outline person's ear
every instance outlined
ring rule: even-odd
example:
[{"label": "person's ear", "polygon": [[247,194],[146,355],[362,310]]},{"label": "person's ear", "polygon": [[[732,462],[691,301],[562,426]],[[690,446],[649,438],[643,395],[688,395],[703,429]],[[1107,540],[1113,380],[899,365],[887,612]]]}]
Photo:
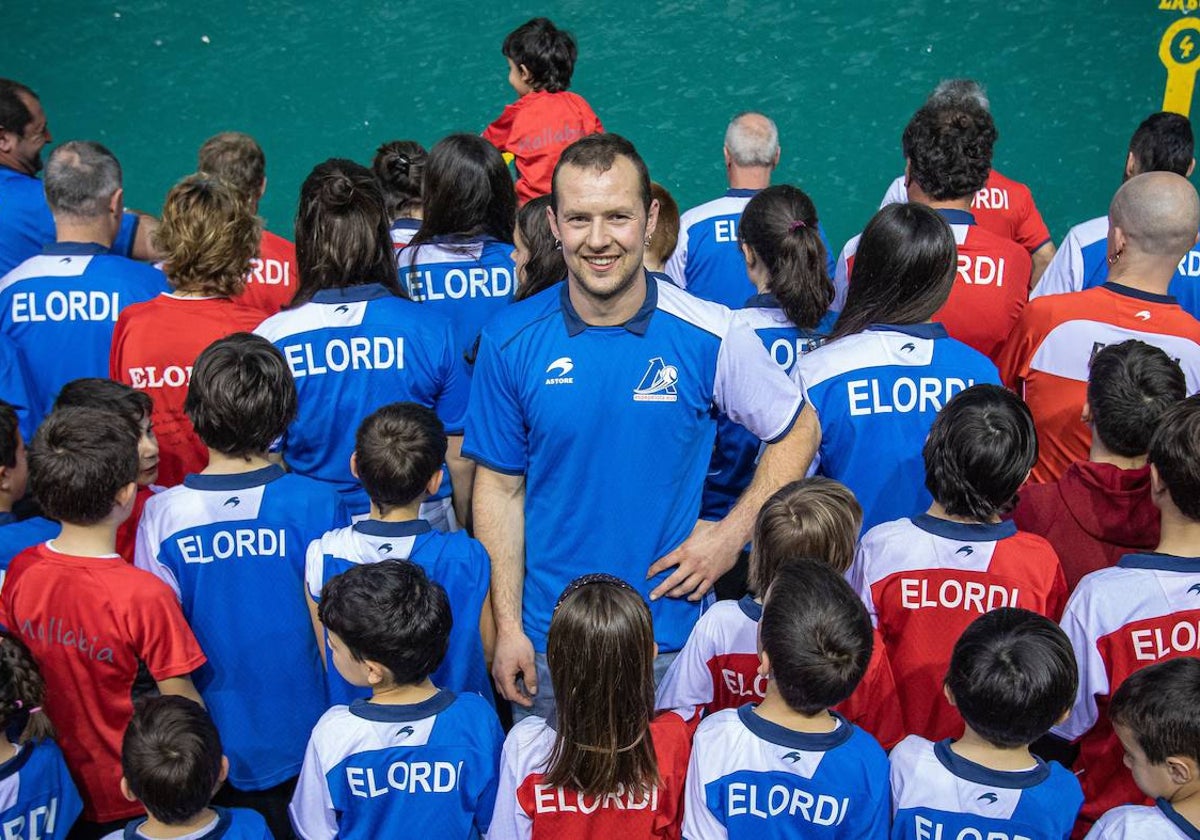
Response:
[{"label": "person's ear", "polygon": [[769,678],[771,674],[771,663],[769,655],[764,651],[760,651],[758,655],[759,663],[757,671],[758,675],[767,678]]},{"label": "person's ear", "polygon": [[747,269],[753,268],[757,260],[755,253],[751,247],[744,242],[740,242],[739,245]]},{"label": "person's ear", "polygon": [[0,465],[0,493],[11,493],[11,472],[13,468],[8,466]]},{"label": "person's ear", "polygon": [[957,704],[954,696],[951,690],[947,684],[943,684],[943,692],[946,699],[951,706],[957,708]]},{"label": "person's ear", "polygon": [[518,66],[518,73],[522,82],[528,86],[532,87],[533,77],[531,72],[526,65],[522,64]]},{"label": "person's ear", "polygon": [[130,802],[138,802],[137,798],[132,791],[127,779],[122,775],[119,785],[121,793],[126,800]]},{"label": "person's ear", "polygon": [[355,479],[359,479],[359,474],[357,464],[357,453],[355,450],[350,457],[350,472]]},{"label": "person's ear", "polygon": [[223,754],[221,758],[221,765],[214,793],[217,791],[226,780],[228,776],[229,766],[229,762],[227,756]]},{"label": "person's ear", "polygon": [[1127,180],[1137,174],[1137,163],[1133,151],[1129,151],[1126,162],[1124,175]]},{"label": "person's ear", "polygon": [[124,193],[123,188],[118,188],[110,198],[109,205],[109,209],[111,214],[116,217],[120,217],[124,209]]},{"label": "person's ear", "polygon": [[772,164],[772,169],[776,168],[780,162],[781,156],[781,147],[776,150]]},{"label": "person's ear", "polygon": [[561,237],[555,212],[553,207],[547,205],[546,212],[549,225],[556,242],[561,243]]},{"label": "person's ear", "polygon": [[387,668],[381,664],[372,660],[363,660],[362,664],[365,666],[368,684],[373,687],[377,686],[385,682],[390,676]]},{"label": "person's ear", "polygon": [[656,228],[659,211],[659,203],[657,199],[652,199],[648,212],[647,219],[647,224],[645,236],[647,240],[652,236]]},{"label": "person's ear", "polygon": [[440,488],[443,482],[443,471],[439,468],[430,478],[425,487],[425,491],[428,496],[434,496]]},{"label": "person's ear", "polygon": [[1090,403],[1085,400],[1081,414],[1081,422],[1085,425],[1091,425],[1093,421],[1092,411],[1090,405]]},{"label": "person's ear", "polygon": [[6,128],[0,127],[0,152],[11,153],[20,139],[20,135]]},{"label": "person's ear", "polygon": [[723,149],[724,162],[727,169],[732,163],[732,156],[727,146],[724,146]]},{"label": "person's ear", "polygon": [[1156,465],[1150,463],[1151,496],[1156,498],[1166,491],[1165,485],[1163,483]]},{"label": "person's ear", "polygon": [[1171,783],[1178,785],[1188,784],[1200,777],[1200,769],[1194,759],[1184,756],[1167,756],[1165,763]]},{"label": "person's ear", "polygon": [[136,482],[131,482],[118,490],[114,500],[116,506],[124,508],[131,507],[137,492],[137,486]]}]

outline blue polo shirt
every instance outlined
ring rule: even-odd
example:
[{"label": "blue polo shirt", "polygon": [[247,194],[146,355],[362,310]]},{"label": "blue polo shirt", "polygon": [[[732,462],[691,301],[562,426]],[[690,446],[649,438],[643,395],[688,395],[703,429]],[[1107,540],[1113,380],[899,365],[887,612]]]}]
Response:
[{"label": "blue polo shirt", "polygon": [[37,416],[37,403],[33,391],[33,378],[19,346],[0,331],[0,399],[12,405],[17,414],[19,426],[23,439],[28,442],[36,430]]},{"label": "blue polo shirt", "polygon": [[[786,435],[803,405],[799,392],[767,354],[757,335],[730,310],[684,293],[662,275],[649,275],[643,305],[624,325],[589,326],[570,303],[569,284],[562,284],[511,306],[485,327],[477,360],[463,453],[496,472],[525,476],[525,530],[524,627],[536,650],[544,651],[552,608],[566,584],[581,574],[604,570],[622,577],[646,597],[669,573],[645,581],[647,567],[683,542],[696,524],[715,431],[715,416],[722,411],[769,443]],[[700,604],[666,597],[651,604],[657,640],[663,651],[679,650],[700,613]]]}]

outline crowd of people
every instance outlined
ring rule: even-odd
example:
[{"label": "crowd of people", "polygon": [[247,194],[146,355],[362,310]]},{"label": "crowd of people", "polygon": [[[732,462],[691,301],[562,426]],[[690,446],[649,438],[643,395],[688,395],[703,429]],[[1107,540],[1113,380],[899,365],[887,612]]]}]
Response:
[{"label": "crowd of people", "polygon": [[316,164],[299,191],[293,242],[264,230],[256,211],[267,184],[264,152],[249,135],[226,131],[206,141],[156,217],[125,210],[121,165],[102,144],[74,139],[52,149],[44,106],[28,86],[0,78],[0,713],[0,827],[5,838],[628,838],[1183,839],[1200,837],[1200,203],[1191,183],[1195,139],[1185,116],[1153,113],[1136,128],[1109,213],[1073,228],[1057,249],[1027,187],[991,169],[997,132],[983,89],[967,79],[939,84],[902,132],[905,168],[864,230],[834,254],[811,196],[771,178],[781,156],[775,123],[757,111],[735,115],[723,139],[728,191],[683,214],[628,140],[610,132],[569,83],[578,53],[571,35],[537,17],[502,43],[516,100],[481,134],[383,143],[369,167],[343,158]]}]

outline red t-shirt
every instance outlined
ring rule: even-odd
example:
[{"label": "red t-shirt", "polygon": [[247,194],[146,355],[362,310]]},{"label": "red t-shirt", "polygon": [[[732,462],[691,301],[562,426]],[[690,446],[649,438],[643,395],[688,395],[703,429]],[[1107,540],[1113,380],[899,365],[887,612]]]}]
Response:
[{"label": "red t-shirt", "polygon": [[149,301],[130,306],[121,312],[115,327],[110,362],[110,377],[147,393],[153,401],[152,421],[160,448],[159,483],[166,488],[179,484],[185,475],[205,469],[208,461],[208,451],[196,435],[183,409],[193,364],[199,353],[216,340],[236,332],[252,332],[264,318],[262,312],[226,298],[186,298],[164,293]]},{"label": "red t-shirt", "polygon": [[1002,237],[1016,242],[1031,254],[1052,239],[1049,231],[1034,203],[1030,189],[1025,185],[1009,178],[993,169],[989,174],[985,187],[978,191],[972,202],[971,210],[979,226]]},{"label": "red t-shirt", "polygon": [[175,595],[167,585],[149,573],[130,566],[117,555],[98,558],[61,554],[45,543],[22,551],[11,563],[0,598],[0,623],[18,633],[34,654],[46,683],[45,710],[58,732],[58,741],[85,803],[83,818],[101,823],[131,817],[144,811],[139,804],[127,801],[120,791],[122,739],[133,713],[132,689],[140,660],[156,681],[187,675],[207,661],[184,618]]},{"label": "red t-shirt", "polygon": [[501,151],[510,153],[514,156],[519,175],[516,185],[517,198],[521,204],[535,197],[550,193],[553,170],[563,150],[576,140],[586,135],[603,132],[603,126],[585,99],[572,92],[532,91],[506,107],[499,118],[484,131],[482,136]]},{"label": "red t-shirt", "polygon": [[259,256],[253,260],[243,292],[233,299],[262,312],[264,317],[274,315],[290,303],[298,287],[295,246],[289,241],[264,229],[260,242]]}]

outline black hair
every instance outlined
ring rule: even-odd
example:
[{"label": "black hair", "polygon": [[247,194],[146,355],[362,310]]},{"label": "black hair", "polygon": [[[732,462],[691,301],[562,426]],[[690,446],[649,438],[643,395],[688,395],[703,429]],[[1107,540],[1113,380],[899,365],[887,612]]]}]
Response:
[{"label": "black hair", "polygon": [[55,734],[53,725],[44,710],[45,694],[45,683],[37,664],[30,650],[16,633],[0,628],[0,729],[10,742],[17,743],[51,737]]},{"label": "black hair", "polygon": [[989,522],[995,516],[1010,511],[1015,504],[1017,492],[1037,460],[1038,444],[1032,416],[1027,405],[1011,391],[996,385],[980,384],[967,388],[950,399],[935,418],[923,448],[926,488],[949,515]]},{"label": "black hair", "polygon": [[32,114],[20,97],[21,94],[36,100],[40,98],[28,87],[13,80],[0,78],[0,129],[10,131],[22,136],[32,119]]},{"label": "black hair", "polygon": [[557,210],[558,203],[558,175],[566,165],[606,173],[614,164],[618,157],[625,157],[634,167],[639,179],[639,190],[644,208],[648,213],[652,200],[651,181],[646,164],[632,143],[620,135],[609,133],[587,135],[574,142],[564,150],[555,167],[552,178],[551,208]]},{"label": "black hair", "polygon": [[447,439],[442,422],[433,410],[411,402],[401,402],[383,406],[367,417],[357,429],[355,449],[358,476],[367,495],[383,513],[410,504],[420,498],[431,478],[441,470],[447,452]]},{"label": "black hair", "polygon": [[54,403],[53,410],[69,407],[94,408],[110,412],[125,417],[141,437],[141,422],[153,413],[153,401],[147,393],[110,379],[95,377],[74,379],[62,386]]},{"label": "black hair", "polygon": [[125,734],[122,747],[122,770],[131,792],[154,818],[168,825],[177,825],[187,822],[208,806],[221,778],[223,750],[219,733],[207,711],[195,701],[180,696],[164,695],[143,699],[138,703]]},{"label": "black hair", "polygon": [[127,485],[135,483],[139,464],[137,431],[121,416],[95,408],[67,407],[52,412],[41,424],[29,448],[30,486],[34,497],[47,517],[75,525],[92,525],[104,520],[112,511],[117,493]]},{"label": "black hair", "polygon": [[841,574],[825,563],[800,557],[777,568],[765,599],[760,627],[761,648],[769,656],[773,680],[783,699],[791,709],[810,716],[840,703],[851,695],[865,674],[873,650],[873,630],[865,607]]},{"label": "black hair", "polygon": [[1193,521],[1200,521],[1200,395],[1194,395],[1178,402],[1163,412],[1158,426],[1151,438],[1148,451],[1148,462],[1155,467],[1173,502],[1185,517]]},{"label": "black hair", "polygon": [[386,213],[391,222],[401,218],[410,218],[420,211],[422,206],[421,198],[424,170],[428,152],[422,145],[413,140],[398,140],[379,145],[373,160],[372,169],[384,196]]},{"label": "black hair", "polygon": [[954,283],[957,253],[954,235],[941,215],[926,206],[912,203],[895,203],[880,209],[867,225],[859,241],[846,301],[833,330],[832,339],[859,333],[872,324],[912,325],[928,321],[947,301]]},{"label": "black hair", "polygon": [[294,380],[286,362],[279,350],[263,337],[244,332],[229,335],[212,343],[199,354],[195,361],[183,408],[201,441],[211,450],[234,457],[246,457],[266,453],[273,442],[282,435],[295,417],[297,410],[297,394]]},{"label": "black hair", "polygon": [[500,152],[490,143],[477,135],[460,133],[447,136],[432,147],[426,160],[422,190],[422,223],[408,247],[417,247],[438,237],[472,240],[487,236],[511,244],[516,214],[516,195],[511,175]]},{"label": "black hair", "polygon": [[1087,389],[1087,397],[1095,434],[1107,449],[1115,455],[1126,457],[1144,456],[1148,450],[1150,438],[1165,409],[1187,396],[1186,380],[1180,365],[1159,348],[1138,340],[1133,339],[1104,347],[1092,357]]},{"label": "black hair", "polygon": [[1170,112],[1157,112],[1147,117],[1136,129],[1130,141],[1129,151],[1133,154],[1136,172],[1167,171],[1186,177],[1194,159],[1194,136],[1188,117]]},{"label": "black hair", "polygon": [[973,195],[984,186],[991,170],[993,149],[997,134],[991,113],[968,100],[961,100],[953,105],[926,105],[919,109],[905,128],[902,139],[903,152],[909,163],[909,174],[925,194],[937,201],[958,199]]},{"label": "black hair", "polygon": [[514,295],[514,301],[525,299],[562,281],[566,276],[566,265],[559,244],[550,227],[547,211],[551,204],[550,196],[538,196],[525,203],[517,212],[517,226],[530,256],[523,268],[524,274]]},{"label": "black hair", "polygon": [[964,721],[983,739],[1000,749],[1027,746],[1048,732],[1072,706],[1078,686],[1078,670],[1070,641],[1055,622],[1029,610],[1005,607],[986,613],[968,626],[954,646],[945,682]]},{"label": "black hair", "polygon": [[19,420],[15,407],[6,401],[0,400],[0,466],[11,468],[16,467],[19,435],[20,431]]},{"label": "black hair", "polygon": [[326,628],[340,638],[354,659],[379,663],[390,671],[394,682],[399,685],[419,684],[439,667],[446,654],[452,623],[451,608],[444,587],[429,578],[421,567],[407,560],[385,560],[380,562],[353,566],[324,585],[319,606],[319,617]]},{"label": "black hair", "polygon": [[778,185],[761,190],[746,205],[739,223],[739,238],[764,265],[769,278],[768,287],[778,300],[785,314],[794,325],[803,329],[813,329],[825,315],[834,297],[834,289],[827,270],[825,246],[821,240],[816,209],[811,200],[804,192],[790,185]]},{"label": "black hair", "polygon": [[1150,665],[1133,673],[1118,687],[1111,700],[1108,713],[1111,722],[1128,728],[1151,764],[1164,764],[1169,757],[1187,757],[1200,764],[1200,659],[1188,655]]},{"label": "black hair", "polygon": [[564,91],[569,88],[577,56],[577,47],[574,37],[568,32],[558,28],[546,17],[538,17],[528,21],[507,35],[502,46],[502,53],[518,67],[524,66],[530,73],[530,88],[552,92]]}]

